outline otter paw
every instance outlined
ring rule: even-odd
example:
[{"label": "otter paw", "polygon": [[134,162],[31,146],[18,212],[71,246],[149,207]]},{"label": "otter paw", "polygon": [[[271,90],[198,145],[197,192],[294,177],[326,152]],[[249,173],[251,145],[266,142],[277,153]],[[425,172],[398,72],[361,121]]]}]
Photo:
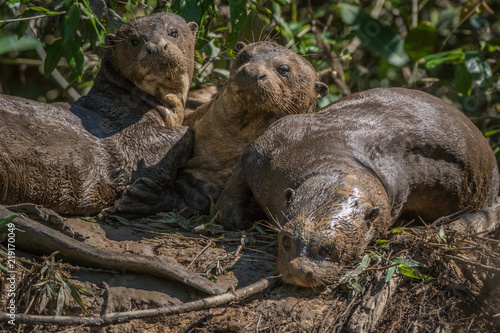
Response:
[{"label": "otter paw", "polygon": [[154,181],[148,178],[139,178],[131,185],[125,189],[120,198],[116,200],[113,206],[102,211],[100,215],[105,216],[117,215],[128,218],[136,218],[142,216],[151,215],[160,212],[162,209],[164,197],[164,189]]}]

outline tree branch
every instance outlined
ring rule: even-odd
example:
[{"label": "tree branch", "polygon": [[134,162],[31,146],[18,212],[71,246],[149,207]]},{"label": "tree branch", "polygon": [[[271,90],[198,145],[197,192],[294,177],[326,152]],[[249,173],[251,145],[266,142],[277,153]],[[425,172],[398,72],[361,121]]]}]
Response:
[{"label": "tree branch", "polygon": [[[149,318],[163,315],[165,316],[207,309],[222,305],[254,295],[266,289],[275,279],[275,277],[268,277],[246,287],[220,295],[206,298],[195,301],[174,306],[170,306],[153,309],[106,314],[100,317],[53,316],[32,315],[24,314],[15,314],[15,322],[21,324],[40,325],[38,324],[65,326],[73,325],[98,326],[103,326],[127,322],[136,319]],[[0,322],[5,322],[13,319],[5,312],[0,312]]]}]

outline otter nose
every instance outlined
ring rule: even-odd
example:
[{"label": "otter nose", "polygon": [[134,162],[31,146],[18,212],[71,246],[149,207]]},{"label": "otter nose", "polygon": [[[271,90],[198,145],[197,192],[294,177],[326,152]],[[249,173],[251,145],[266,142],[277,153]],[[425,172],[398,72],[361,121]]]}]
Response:
[{"label": "otter nose", "polygon": [[159,41],[161,42],[156,43],[148,42],[145,46],[147,55],[159,53],[168,49],[168,43],[165,41]]},{"label": "otter nose", "polygon": [[146,52],[149,56],[151,54],[156,53],[156,47],[155,45],[151,43],[147,43],[145,46],[146,50]]}]

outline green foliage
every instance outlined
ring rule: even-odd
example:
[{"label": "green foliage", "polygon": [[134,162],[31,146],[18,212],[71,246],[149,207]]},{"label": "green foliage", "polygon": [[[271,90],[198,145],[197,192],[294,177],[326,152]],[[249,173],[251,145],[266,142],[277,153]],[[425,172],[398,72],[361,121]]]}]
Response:
[{"label": "green foliage", "polygon": [[[446,0],[438,2],[422,1],[416,12],[409,1],[377,1],[373,0],[333,2],[290,0],[227,0],[215,2],[211,0],[173,0],[169,1],[131,0],[124,2],[97,0],[56,0],[43,2],[7,0],[0,7],[1,19],[22,18],[27,19],[0,25],[0,62],[21,53],[21,58],[37,58],[36,53],[29,51],[41,46],[47,54],[43,70],[47,77],[56,68],[78,89],[91,85],[98,63],[89,61],[94,54],[101,56],[105,34],[116,30],[123,22],[139,16],[165,10],[177,13],[189,21],[197,21],[199,28],[196,50],[196,82],[222,83],[227,77],[235,43],[239,41],[250,42],[265,39],[272,39],[307,57],[320,74],[320,79],[330,86],[330,94],[319,101],[318,105],[323,106],[347,94],[375,87],[399,86],[422,89],[452,102],[474,120],[483,132],[490,134],[489,138],[495,151],[500,154],[499,132],[491,132],[500,128],[497,113],[500,109],[499,57],[500,39],[500,4],[471,0],[461,2]],[[0,69],[0,84],[11,94],[26,91],[24,87],[10,88],[12,80],[2,79],[5,70]],[[27,36],[30,21],[38,40]],[[39,90],[46,86],[36,81],[33,85]],[[41,15],[45,17],[34,20],[29,19]],[[88,82],[80,87],[76,82]],[[15,35],[23,37],[16,41]]]}]

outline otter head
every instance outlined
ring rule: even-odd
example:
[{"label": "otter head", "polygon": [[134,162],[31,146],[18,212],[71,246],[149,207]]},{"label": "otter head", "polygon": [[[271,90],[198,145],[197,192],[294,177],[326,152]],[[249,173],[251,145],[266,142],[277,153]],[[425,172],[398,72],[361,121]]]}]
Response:
[{"label": "otter head", "polygon": [[240,107],[247,105],[246,109],[256,112],[268,112],[279,117],[290,114],[314,112],[317,98],[324,96],[328,93],[328,87],[323,83],[317,81],[317,74],[309,62],[289,49],[272,42],[264,41],[247,45],[241,42],[237,43],[235,50],[237,55],[231,67],[229,79],[226,84],[232,92],[231,96]]},{"label": "otter head", "polygon": [[288,283],[306,287],[312,287],[333,282],[339,279],[342,275],[342,267],[361,253],[372,239],[384,230],[390,220],[390,212],[387,199],[384,191],[363,190],[361,182],[350,175],[343,179],[332,182],[326,177],[314,177],[305,181],[296,191],[286,190],[292,192],[289,196],[290,205],[288,211],[284,214],[287,221],[279,234],[278,242],[279,248],[277,267],[282,279]]},{"label": "otter head", "polygon": [[[168,100],[167,95],[175,95],[181,97],[181,102],[184,106],[192,77],[194,66],[194,50],[196,33],[199,28],[195,22],[186,23],[183,18],[175,14],[164,12],[148,16],[136,18],[123,25],[115,35],[111,34],[106,36],[107,53],[105,58],[109,60],[112,67],[140,89],[162,101]],[[103,61],[103,66],[108,64]]]}]

